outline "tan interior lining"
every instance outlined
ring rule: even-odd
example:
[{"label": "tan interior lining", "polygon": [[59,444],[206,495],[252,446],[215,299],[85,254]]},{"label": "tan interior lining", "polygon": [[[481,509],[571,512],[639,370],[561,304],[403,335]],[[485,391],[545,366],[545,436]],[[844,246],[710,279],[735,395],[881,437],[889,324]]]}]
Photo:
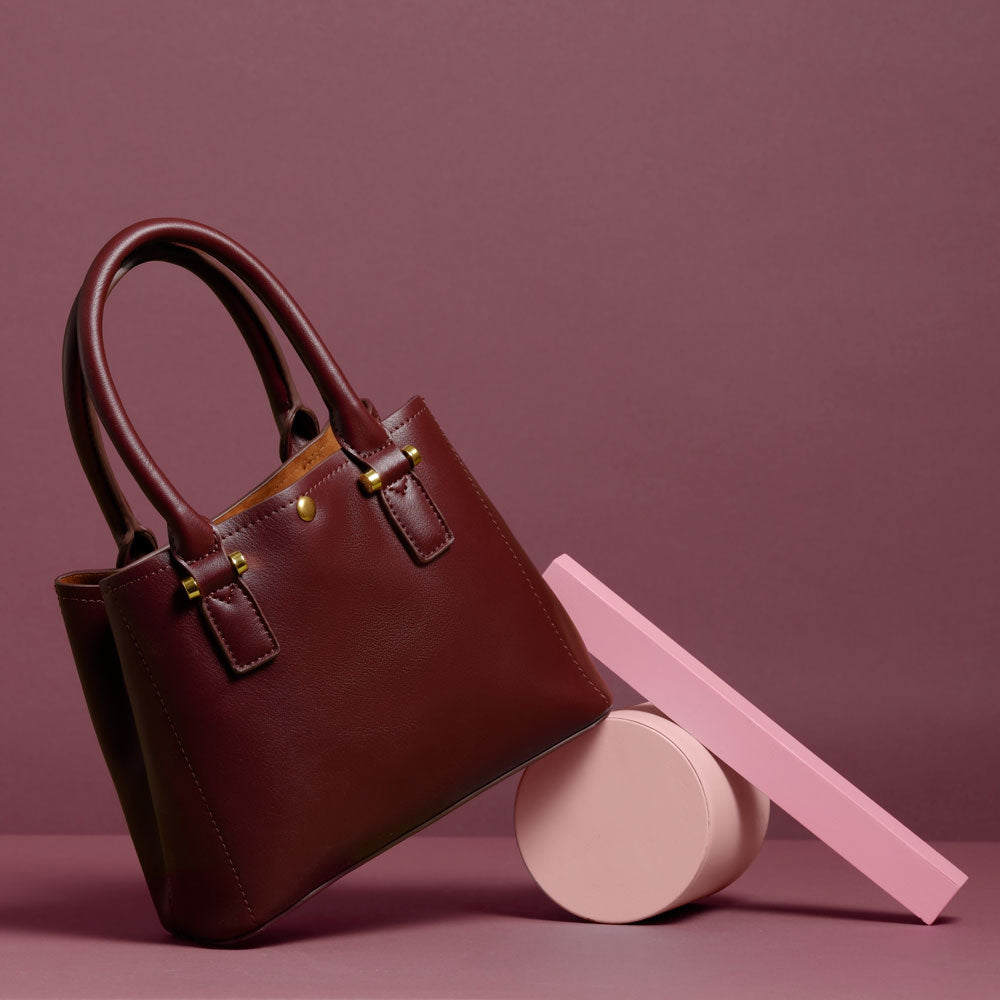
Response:
[{"label": "tan interior lining", "polygon": [[332,430],[328,425],[322,434],[278,469],[270,478],[233,506],[213,520],[214,524],[218,525],[245,510],[280,492],[297,481],[313,467],[341,449],[341,445],[334,435]]},{"label": "tan interior lining", "polygon": [[[318,463],[340,450],[341,446],[328,425],[321,435],[281,466],[272,476],[233,506],[213,520],[213,524],[218,525],[241,512],[280,492],[297,481]],[[116,570],[109,569],[96,571],[85,571],[67,574],[59,577],[57,584],[75,586],[93,586]]]},{"label": "tan interior lining", "polygon": [[108,568],[108,570],[88,571],[67,574],[60,577],[57,582],[63,585],[91,585],[96,584],[115,571]]}]

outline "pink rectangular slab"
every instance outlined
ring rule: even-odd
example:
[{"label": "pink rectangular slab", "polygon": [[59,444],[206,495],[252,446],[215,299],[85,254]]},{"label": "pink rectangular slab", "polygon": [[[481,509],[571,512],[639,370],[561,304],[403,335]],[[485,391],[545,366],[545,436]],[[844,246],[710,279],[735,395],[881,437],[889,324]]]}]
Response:
[{"label": "pink rectangular slab", "polygon": [[566,608],[592,654],[833,849],[927,924],[932,924],[968,877],[960,870],[799,742],[566,554],[561,555],[545,571],[544,578]]}]

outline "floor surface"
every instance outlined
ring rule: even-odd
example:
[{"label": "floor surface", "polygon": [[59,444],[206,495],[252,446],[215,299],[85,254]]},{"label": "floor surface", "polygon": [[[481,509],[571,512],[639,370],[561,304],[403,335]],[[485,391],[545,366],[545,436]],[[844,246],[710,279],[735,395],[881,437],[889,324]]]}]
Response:
[{"label": "floor surface", "polygon": [[897,997],[909,1000],[996,1000],[1000,995],[1000,844],[950,843],[938,847],[971,877],[936,925],[926,928],[818,841],[768,841],[756,863],[736,884],[714,897],[641,925],[596,926],[565,915],[528,877],[512,839],[419,836],[398,846],[327,890],[246,946],[226,951],[178,944],[159,928],[128,840],[123,837],[0,837],[0,999],[13,998],[405,998],[614,998],[665,997],[788,1000]]}]

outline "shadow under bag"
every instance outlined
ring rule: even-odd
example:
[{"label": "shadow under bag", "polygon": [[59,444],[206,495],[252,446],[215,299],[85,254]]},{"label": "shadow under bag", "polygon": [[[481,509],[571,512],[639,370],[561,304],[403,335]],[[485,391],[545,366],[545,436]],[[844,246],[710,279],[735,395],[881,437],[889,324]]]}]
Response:
[{"label": "shadow under bag", "polygon": [[[80,460],[118,545],[118,568],[65,574],[55,586],[90,713],[161,923],[174,934],[204,942],[227,942],[247,936],[325,885],[605,717],[611,700],[572,623],[418,396],[385,420],[354,392],[311,324],[275,277],[257,259],[225,235],[195,222],[165,219],[136,224],[112,239],[95,259],[69,317],[63,357],[67,412]],[[127,416],[108,369],[102,334],[103,309],[113,285],[130,266],[161,259],[183,266],[209,284],[237,322],[261,371],[279,430],[283,463],[269,479],[212,521],[190,507],[153,461]],[[252,291],[280,326],[316,383],[331,418],[323,430],[300,402],[269,328],[244,289]],[[101,441],[100,424],[168,528],[169,545],[162,548],[136,520],[113,477]],[[223,450],[241,444],[206,427],[199,447]]]}]

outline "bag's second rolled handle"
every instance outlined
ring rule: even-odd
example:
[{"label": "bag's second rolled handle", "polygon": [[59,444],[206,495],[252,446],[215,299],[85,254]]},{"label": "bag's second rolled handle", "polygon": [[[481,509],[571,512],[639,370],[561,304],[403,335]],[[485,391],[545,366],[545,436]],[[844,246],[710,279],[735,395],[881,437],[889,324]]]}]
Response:
[{"label": "bag's second rolled handle", "polygon": [[218,536],[211,522],[187,503],[155,463],[129,419],[110,374],[103,341],[103,315],[105,303],[119,271],[132,256],[153,244],[175,243],[201,251],[227,267],[249,287],[281,327],[315,381],[346,453],[363,466],[365,454],[373,454],[390,444],[386,430],[358,396],[304,314],[280,282],[247,250],[217,230],[188,220],[160,219],[139,223],[122,231],[105,245],[88,272],[76,304],[76,323],[81,365],[93,405],[109,437],[144,493],[167,522],[171,548],[182,564],[192,563],[219,549]]},{"label": "bag's second rolled handle", "polygon": [[266,318],[253,300],[226,269],[204,254],[185,246],[173,244],[151,244],[143,247],[126,261],[115,277],[112,288],[134,267],[147,262],[165,262],[184,268],[203,281],[220,301],[236,324],[249,348],[265,389],[274,420],[279,432],[279,456],[284,461],[318,435],[321,428],[315,416],[302,402],[280,346],[276,341]]},{"label": "bag's second rolled handle", "polygon": [[[283,462],[318,435],[320,429],[315,414],[303,405],[280,348],[274,339],[266,319],[229,273],[203,254],[189,248],[172,244],[150,244],[129,258],[116,275],[115,284],[132,268],[147,261],[167,262],[186,269],[206,283],[233,318],[250,349],[264,385],[279,434],[279,456]],[[99,424],[88,395],[80,363],[74,302],[65,331],[63,361],[63,381],[67,417],[78,456],[118,547],[117,565],[121,566],[157,548],[155,536],[138,522],[115,478],[102,443]]]}]

